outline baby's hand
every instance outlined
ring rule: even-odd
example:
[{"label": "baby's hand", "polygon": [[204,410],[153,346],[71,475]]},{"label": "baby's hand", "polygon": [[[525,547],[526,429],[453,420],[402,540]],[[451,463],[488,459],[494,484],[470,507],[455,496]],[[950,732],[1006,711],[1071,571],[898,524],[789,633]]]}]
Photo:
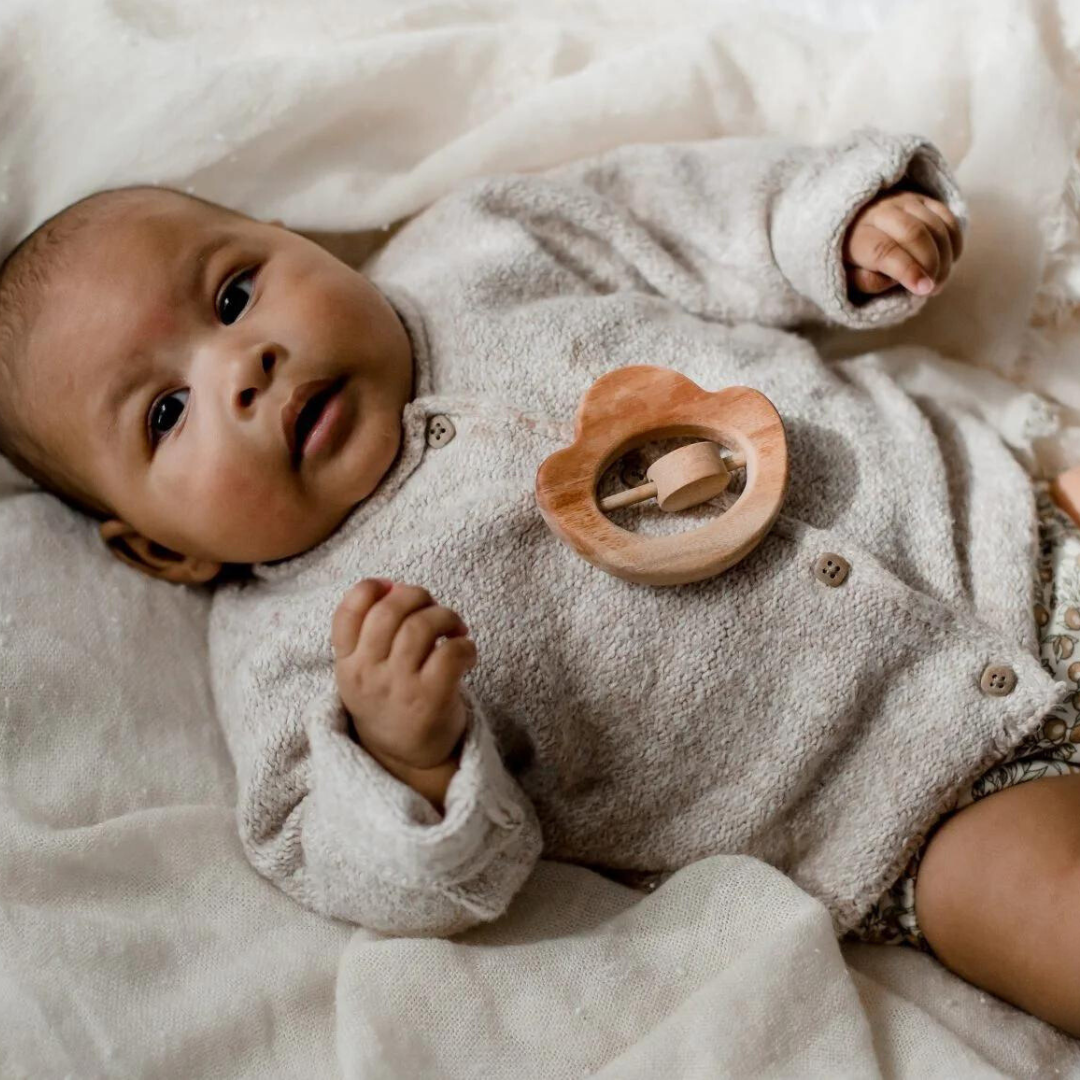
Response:
[{"label": "baby's hand", "polygon": [[450,609],[435,604],[426,589],[367,578],[349,589],[333,616],[331,632],[338,689],[363,746],[378,759],[389,759],[413,769],[431,769],[447,761],[464,732],[467,716],[459,688],[460,679],[476,663],[476,647],[460,617]]},{"label": "baby's hand", "polygon": [[957,219],[944,204],[927,196],[908,191],[894,192],[878,197],[863,207],[851,224],[844,242],[843,257],[848,269],[848,289],[869,295],[879,294],[899,284],[916,295],[936,294],[942,289],[954,263],[961,255],[962,235]]}]

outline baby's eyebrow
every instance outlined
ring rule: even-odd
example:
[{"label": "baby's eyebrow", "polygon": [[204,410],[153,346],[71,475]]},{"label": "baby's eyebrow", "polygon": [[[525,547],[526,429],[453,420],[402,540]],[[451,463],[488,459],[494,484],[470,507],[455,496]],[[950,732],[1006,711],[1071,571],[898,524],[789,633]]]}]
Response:
[{"label": "baby's eyebrow", "polygon": [[236,240],[236,234],[230,231],[226,231],[216,235],[199,247],[188,264],[188,295],[192,296],[196,295],[202,280],[206,265],[216,252]]}]

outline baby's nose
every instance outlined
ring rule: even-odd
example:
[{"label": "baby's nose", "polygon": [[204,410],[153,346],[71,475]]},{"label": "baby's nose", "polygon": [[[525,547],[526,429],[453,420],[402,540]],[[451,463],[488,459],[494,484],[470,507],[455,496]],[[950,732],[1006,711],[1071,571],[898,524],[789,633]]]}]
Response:
[{"label": "baby's nose", "polygon": [[[261,369],[264,376],[270,375],[276,363],[276,355],[272,349],[263,349],[260,359]],[[260,387],[256,386],[248,386],[241,390],[238,396],[238,401],[242,408],[246,408],[250,405]],[[262,389],[266,386],[266,382],[262,380]]]}]

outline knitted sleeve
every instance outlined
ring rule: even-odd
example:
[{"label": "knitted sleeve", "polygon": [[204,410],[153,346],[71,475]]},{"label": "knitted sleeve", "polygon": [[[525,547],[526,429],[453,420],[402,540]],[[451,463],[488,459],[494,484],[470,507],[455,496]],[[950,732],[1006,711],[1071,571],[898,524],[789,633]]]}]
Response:
[{"label": "knitted sleeve", "polygon": [[288,650],[274,650],[270,663],[239,663],[228,678],[218,678],[217,706],[237,772],[237,818],[242,846],[253,867],[288,895],[315,912],[388,934],[408,936],[447,936],[501,915],[530,873],[541,851],[540,827],[532,805],[505,768],[479,702],[466,690],[468,724],[458,769],[447,790],[441,816],[427,800],[384,770],[353,738],[329,666],[289,657]]},{"label": "knitted sleeve", "polygon": [[776,139],[730,138],[688,143],[631,145],[530,178],[533,190],[520,196],[518,209],[528,226],[549,246],[589,269],[595,282],[607,276],[658,294],[705,318],[786,326],[820,320],[857,328],[895,323],[915,313],[927,301],[898,288],[857,305],[848,296],[841,247],[852,219],[870,199],[902,182],[945,203],[966,228],[967,211],[955,181],[938,149],[921,137],[865,129],[830,147],[797,146]]}]

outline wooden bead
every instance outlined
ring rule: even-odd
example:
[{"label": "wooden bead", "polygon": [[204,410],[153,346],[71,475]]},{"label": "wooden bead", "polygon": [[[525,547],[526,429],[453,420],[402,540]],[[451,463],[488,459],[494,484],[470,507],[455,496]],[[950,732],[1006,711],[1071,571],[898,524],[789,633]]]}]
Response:
[{"label": "wooden bead", "polygon": [[719,447],[713,442],[703,441],[684,446],[661,457],[651,465],[646,474],[648,479],[656,484],[657,490],[656,498],[661,509],[670,513],[696,506],[721,493],[729,486],[731,477],[720,454]]},{"label": "wooden bead", "polygon": [[[695,493],[694,500],[674,506],[669,499],[661,503],[661,508],[667,510],[678,510],[697,505],[723,492],[730,484],[730,470],[745,468],[745,461],[741,455],[734,454],[725,460],[713,443],[697,444],[714,448],[719,465],[715,465],[710,454],[703,476],[709,479]],[[658,497],[658,486],[654,479],[650,481],[615,493],[600,500],[600,507],[605,513]],[[648,475],[671,455],[660,458],[650,469]]]}]

